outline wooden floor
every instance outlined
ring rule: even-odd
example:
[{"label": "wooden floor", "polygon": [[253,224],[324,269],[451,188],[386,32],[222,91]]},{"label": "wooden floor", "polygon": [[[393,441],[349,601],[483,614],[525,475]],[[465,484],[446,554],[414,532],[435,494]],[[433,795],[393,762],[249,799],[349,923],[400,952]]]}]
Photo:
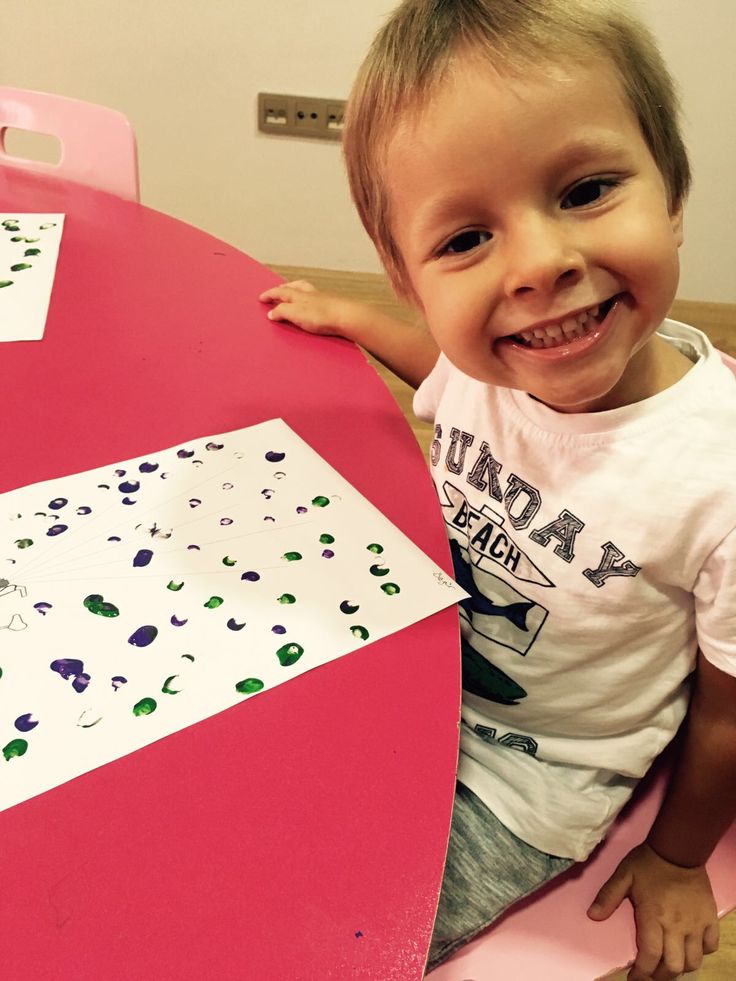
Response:
[{"label": "wooden floor", "polygon": [[[271,268],[286,279],[307,279],[320,289],[335,293],[341,293],[365,300],[385,311],[406,320],[417,319],[413,311],[398,304],[384,278],[380,275],[341,272],[318,269],[309,269],[271,264]],[[675,302],[671,314],[674,318],[691,324],[704,331],[718,348],[736,357],[736,305],[683,301]],[[698,976],[698,981],[736,981],[736,911],[722,921],[721,947],[717,953],[707,958]],[[375,365],[406,417],[426,456],[432,436],[432,426],[414,419],[411,408],[412,389],[372,359]],[[623,981],[625,974],[620,974],[610,981]]]}]

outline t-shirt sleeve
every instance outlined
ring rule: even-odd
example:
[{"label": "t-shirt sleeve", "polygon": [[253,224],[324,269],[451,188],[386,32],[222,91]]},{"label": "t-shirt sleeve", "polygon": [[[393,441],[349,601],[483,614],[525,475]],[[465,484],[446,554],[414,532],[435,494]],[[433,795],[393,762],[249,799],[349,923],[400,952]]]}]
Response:
[{"label": "t-shirt sleeve", "polygon": [[712,552],[698,575],[694,588],[697,636],[701,652],[715,667],[731,675],[736,675],[736,528]]},{"label": "t-shirt sleeve", "polygon": [[433,422],[444,390],[449,376],[450,365],[444,354],[440,354],[434,367],[428,376],[424,380],[416,391],[413,400],[413,412],[420,419],[424,421]]}]

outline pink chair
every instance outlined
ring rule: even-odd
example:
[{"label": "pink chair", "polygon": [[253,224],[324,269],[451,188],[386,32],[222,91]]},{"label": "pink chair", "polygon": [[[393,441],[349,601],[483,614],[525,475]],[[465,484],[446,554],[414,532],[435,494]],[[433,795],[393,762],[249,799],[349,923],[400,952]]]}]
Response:
[{"label": "pink chair", "polygon": [[[626,901],[607,921],[595,922],[587,918],[586,911],[600,888],[627,852],[644,839],[659,808],[666,780],[666,765],[658,764],[638,789],[633,800],[622,812],[605,841],[582,867],[572,869],[528,899],[518,904],[487,931],[430,974],[431,981],[497,981],[502,978],[523,981],[598,981],[622,970],[633,961],[635,954],[635,933],[630,904]],[[736,908],[736,826],[735,822],[714,851],[708,866],[720,917]],[[736,359],[722,353],[724,361],[736,375]],[[683,977],[695,979],[697,972]]]},{"label": "pink chair", "polygon": [[[133,201],[139,201],[138,164],[134,132],[126,117],[115,110],[83,101],[56,95],[0,86],[0,165],[16,167],[54,175],[103,190]],[[5,150],[5,132],[9,127],[56,136],[62,147],[62,157],[57,165],[10,155]]]}]

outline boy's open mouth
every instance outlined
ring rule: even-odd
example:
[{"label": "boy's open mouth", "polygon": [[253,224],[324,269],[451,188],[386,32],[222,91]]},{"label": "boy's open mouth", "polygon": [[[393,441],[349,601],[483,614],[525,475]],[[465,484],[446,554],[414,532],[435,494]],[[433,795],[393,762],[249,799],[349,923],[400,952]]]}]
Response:
[{"label": "boy's open mouth", "polygon": [[551,348],[569,344],[587,336],[601,324],[611,309],[617,297],[613,296],[601,304],[591,307],[575,316],[551,325],[512,335],[513,340],[525,346],[533,348]]}]

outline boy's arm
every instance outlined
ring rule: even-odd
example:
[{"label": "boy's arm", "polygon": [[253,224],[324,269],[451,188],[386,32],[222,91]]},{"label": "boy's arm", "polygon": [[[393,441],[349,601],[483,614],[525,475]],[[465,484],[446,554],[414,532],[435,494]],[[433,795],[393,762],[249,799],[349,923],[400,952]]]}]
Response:
[{"label": "boy's arm", "polygon": [[353,341],[365,349],[410,386],[416,389],[432,370],[440,351],[428,331],[419,326],[395,319],[366,304],[344,297],[321,292],[305,281],[296,281],[267,290],[258,298],[273,305],[267,316],[272,320],[287,321],[311,333],[340,336]]},{"label": "boy's arm", "polygon": [[682,749],[661,808],[645,842],[628,854],[599,893],[588,914],[595,920],[606,919],[628,895],[635,912],[638,954],[628,976],[630,981],[669,979],[700,967],[703,955],[718,949],[717,911],[704,864],[720,838],[736,816],[736,678],[718,670],[699,653],[693,696],[687,718]]}]

